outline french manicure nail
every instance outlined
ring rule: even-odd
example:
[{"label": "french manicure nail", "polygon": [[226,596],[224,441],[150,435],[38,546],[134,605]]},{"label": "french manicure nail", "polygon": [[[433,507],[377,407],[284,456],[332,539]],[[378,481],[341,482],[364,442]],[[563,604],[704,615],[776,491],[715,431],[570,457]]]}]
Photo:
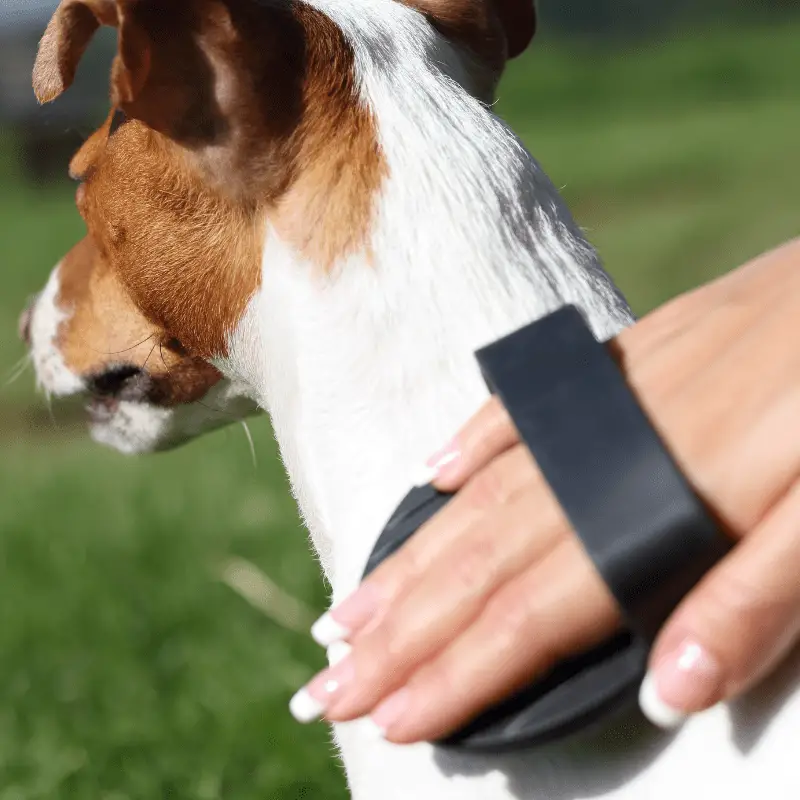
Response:
[{"label": "french manicure nail", "polygon": [[433,454],[426,462],[426,466],[435,473],[434,477],[460,457],[461,453],[456,440],[452,440],[440,450]]},{"label": "french manicure nail", "polygon": [[350,635],[351,631],[347,626],[343,625],[333,618],[330,612],[325,612],[314,624],[311,628],[311,635],[315,642],[324,647],[328,647],[333,644],[344,640]]},{"label": "french manicure nail", "polygon": [[659,695],[653,674],[648,672],[640,688],[639,697],[639,706],[643,714],[653,725],[666,730],[677,728],[686,718],[686,714],[668,706]]},{"label": "french manicure nail", "polygon": [[413,486],[418,487],[423,487],[433,482],[438,477],[438,469],[437,469],[426,464],[418,471],[413,480]]},{"label": "french manicure nail", "polygon": [[352,650],[352,648],[347,642],[339,641],[329,645],[327,652],[330,667],[336,666],[348,656]]},{"label": "french manicure nail", "polygon": [[659,661],[644,681],[640,695],[640,705],[644,713],[657,725],[668,728],[677,726],[691,713],[707,708],[721,698],[722,674],[719,663],[699,643],[687,641]]},{"label": "french manicure nail", "polygon": [[384,740],[386,735],[386,731],[380,727],[369,717],[366,717],[361,720],[361,724],[364,729],[373,740]]},{"label": "french manicure nail", "polygon": [[322,671],[304,687],[299,690],[292,698],[289,705],[290,711],[297,721],[304,723],[313,721],[321,717],[327,710],[336,695],[343,691],[354,681],[355,671],[352,659],[346,656],[334,666]]},{"label": "french manicure nail", "polygon": [[384,700],[371,715],[371,722],[384,734],[404,715],[408,708],[410,703],[410,693],[408,689],[404,688],[394,693]]},{"label": "french manicure nail", "polygon": [[453,463],[460,457],[460,453],[453,444],[450,444],[430,458],[426,462],[416,473],[412,480],[415,487],[421,487],[426,486],[434,482],[448,465]]},{"label": "french manicure nail", "polygon": [[376,587],[367,581],[361,585],[357,590],[330,611],[323,614],[311,628],[311,635],[318,644],[325,647],[348,638],[355,631],[359,629],[370,619],[380,606],[381,596]]},{"label": "french manicure nail", "polygon": [[290,712],[297,722],[304,724],[312,722],[320,718],[324,712],[325,706],[312,696],[305,686],[295,694],[290,701],[289,706]]}]

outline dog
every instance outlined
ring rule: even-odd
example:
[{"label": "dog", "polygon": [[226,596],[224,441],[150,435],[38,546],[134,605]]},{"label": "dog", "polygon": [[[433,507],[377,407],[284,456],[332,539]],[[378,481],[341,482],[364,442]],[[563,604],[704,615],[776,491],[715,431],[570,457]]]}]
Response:
[{"label": "dog", "polygon": [[[73,158],[69,169],[79,185],[76,202],[109,280],[96,291],[115,295],[135,319],[120,348],[151,333],[206,376],[195,386],[223,375],[238,403],[248,401],[269,412],[295,495],[337,603],[356,587],[376,536],[398,501],[417,480],[420,465],[478,409],[488,395],[473,356],[475,349],[568,302],[581,308],[598,338],[608,339],[633,321],[632,314],[544,171],[490,107],[505,62],[527,48],[536,28],[536,13],[527,0],[62,0],[43,37],[33,73],[39,101],[52,101],[69,87],[82,53],[100,24],[117,28],[118,51],[110,73],[110,115]],[[800,797],[800,767],[793,755],[800,716],[799,665],[796,659],[748,700],[698,715],[672,736],[655,731],[637,715],[598,732],[519,755],[468,758],[425,745],[393,747],[364,720],[333,727],[351,793],[355,800],[569,800],[592,796],[620,800],[669,800],[717,796],[740,800],[760,794],[778,800]],[[97,353],[106,339],[82,313],[86,295],[64,299],[51,285],[30,311],[31,333],[39,380],[55,396],[90,390],[100,367],[67,354],[70,328]],[[114,389],[102,394],[130,411],[128,427],[147,429],[163,410],[146,391],[131,402]],[[169,434],[105,435],[117,448],[142,451],[170,440]],[[153,361],[123,361],[154,383]]]}]

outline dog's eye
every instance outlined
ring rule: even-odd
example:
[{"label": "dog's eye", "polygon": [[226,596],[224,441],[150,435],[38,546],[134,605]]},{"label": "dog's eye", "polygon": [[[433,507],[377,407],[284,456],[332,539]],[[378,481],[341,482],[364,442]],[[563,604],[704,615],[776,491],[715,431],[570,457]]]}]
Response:
[{"label": "dog's eye", "polygon": [[180,356],[184,356],[187,355],[187,350],[178,339],[174,337],[170,337],[164,341],[163,346],[170,351]]}]

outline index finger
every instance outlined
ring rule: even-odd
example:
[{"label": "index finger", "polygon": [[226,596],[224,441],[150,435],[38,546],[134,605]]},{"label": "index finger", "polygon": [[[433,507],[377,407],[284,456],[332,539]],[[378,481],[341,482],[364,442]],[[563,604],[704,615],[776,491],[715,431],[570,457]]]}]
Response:
[{"label": "index finger", "polygon": [[519,442],[519,435],[504,406],[497,397],[493,396],[484,405],[467,423],[451,441],[429,459],[427,463],[431,470],[433,486],[442,491],[455,492],[465,484],[467,480],[501,454]]}]

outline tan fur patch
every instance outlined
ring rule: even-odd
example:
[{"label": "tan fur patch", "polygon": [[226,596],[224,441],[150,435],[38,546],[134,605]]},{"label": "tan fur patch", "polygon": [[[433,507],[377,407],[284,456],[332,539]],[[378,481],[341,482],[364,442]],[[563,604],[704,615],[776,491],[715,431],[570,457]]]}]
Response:
[{"label": "tan fur patch", "polygon": [[185,162],[178,146],[135,121],[123,125],[106,145],[102,158],[92,163],[82,204],[89,231],[101,252],[114,266],[116,277],[150,324],[180,340],[194,356],[206,358],[226,354],[226,337],[238,321],[259,284],[264,218],[263,205],[239,203],[205,188]]},{"label": "tan fur patch", "polygon": [[220,373],[205,361],[185,354],[162,330],[148,322],[133,304],[126,290],[90,240],[86,237],[64,257],[59,269],[59,292],[55,303],[67,316],[59,327],[57,344],[66,365],[72,372],[85,378],[101,374],[115,366],[130,365],[145,370],[153,384],[147,399],[155,404],[167,407],[198,400],[221,379]]},{"label": "tan fur patch", "polygon": [[279,204],[274,223],[279,234],[294,245],[309,261],[329,271],[343,256],[363,250],[368,239],[377,192],[388,171],[379,147],[376,124],[369,110],[359,104],[355,79],[353,51],[338,28],[328,18],[300,4],[297,13],[306,33],[308,43],[303,105],[306,110],[296,136],[298,142],[293,185]]},{"label": "tan fur patch", "polygon": [[[178,338],[193,356],[208,358],[227,355],[227,339],[260,284],[262,251],[267,219],[281,236],[321,269],[328,270],[345,255],[366,248],[376,195],[386,171],[372,117],[357,101],[353,52],[333,22],[304,4],[271,7],[246,0],[184,0],[166,8],[159,2],[116,0],[126,42],[138,42],[148,55],[117,57],[111,90],[130,119],[109,135],[110,121],[89,139],[72,161],[71,172],[85,182],[77,200],[93,241],[149,324]],[[135,80],[128,74],[133,63],[138,64]]]}]

